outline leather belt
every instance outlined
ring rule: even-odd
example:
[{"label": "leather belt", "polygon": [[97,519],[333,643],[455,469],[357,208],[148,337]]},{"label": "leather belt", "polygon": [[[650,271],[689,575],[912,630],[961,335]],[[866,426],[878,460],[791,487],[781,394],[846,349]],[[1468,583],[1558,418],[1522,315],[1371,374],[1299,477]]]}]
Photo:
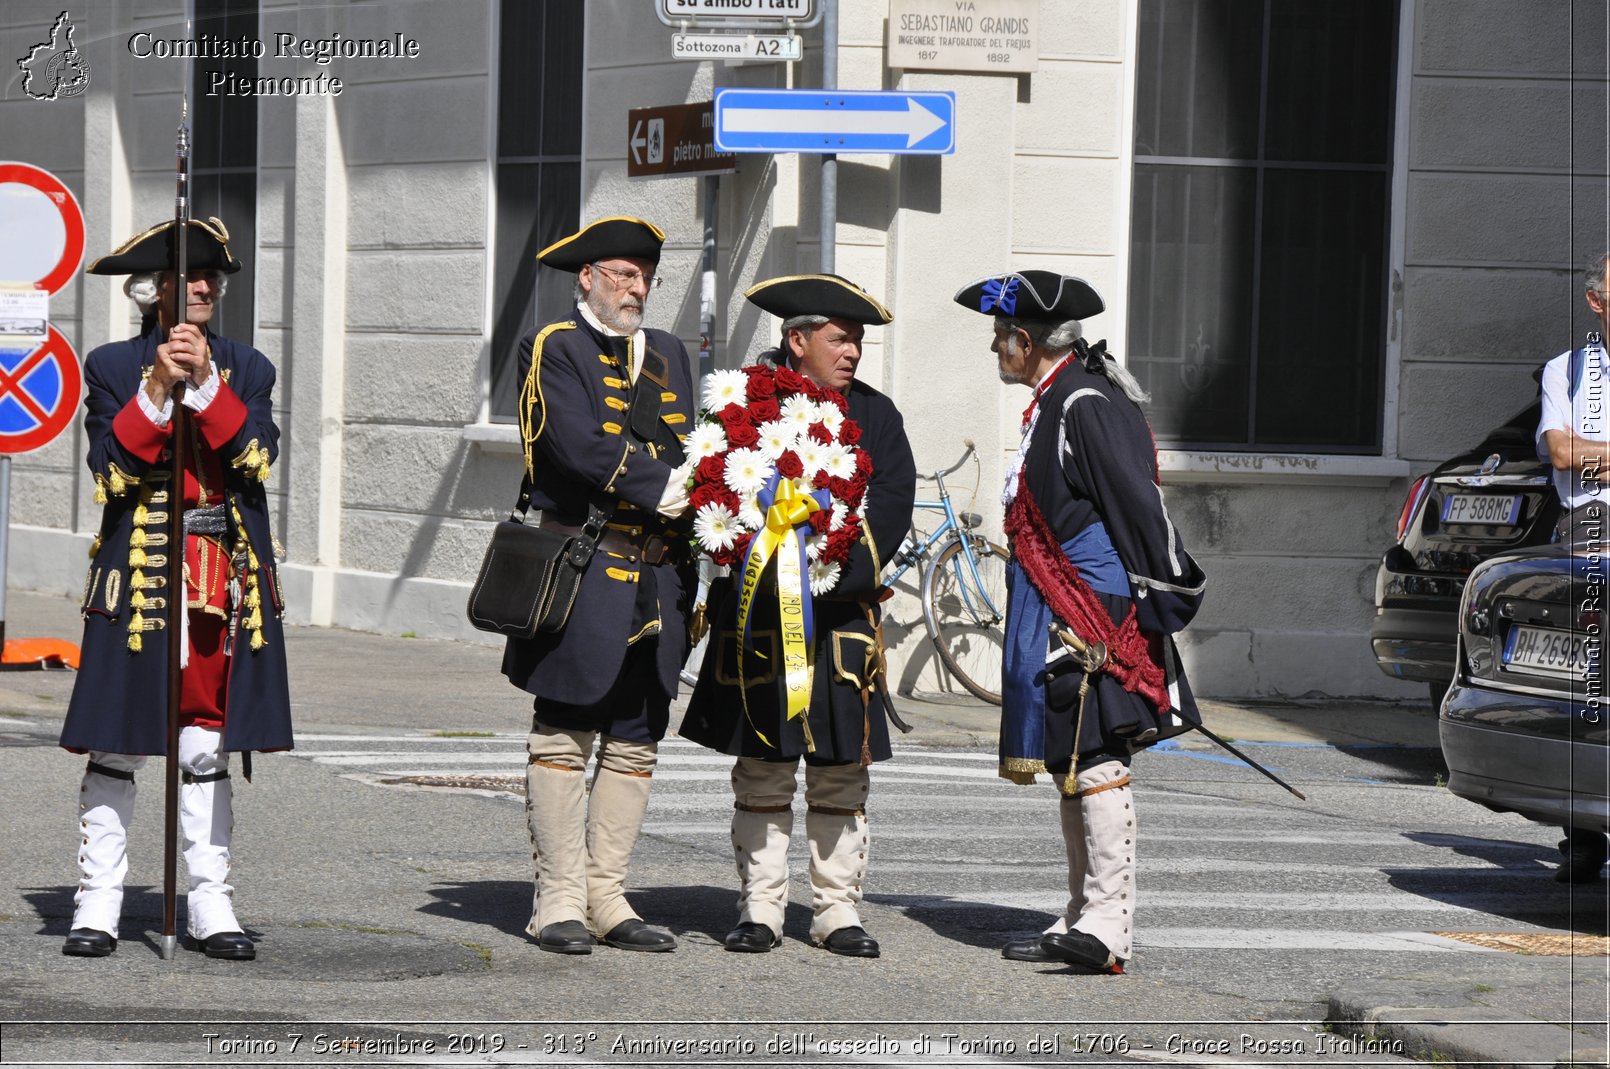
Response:
[{"label": "leather belt", "polygon": [[[662,565],[670,559],[675,547],[661,534],[644,532],[635,535],[614,527],[606,527],[596,544],[599,549],[617,554],[633,562],[641,561],[650,565]],[[583,535],[583,525],[579,522],[567,522],[548,512],[538,511],[536,526],[575,536]]]}]

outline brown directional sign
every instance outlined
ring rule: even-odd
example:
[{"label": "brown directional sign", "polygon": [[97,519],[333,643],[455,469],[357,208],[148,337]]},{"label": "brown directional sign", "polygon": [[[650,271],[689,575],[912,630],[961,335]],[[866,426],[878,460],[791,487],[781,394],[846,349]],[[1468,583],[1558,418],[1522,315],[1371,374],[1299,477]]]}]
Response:
[{"label": "brown directional sign", "polygon": [[629,109],[627,165],[628,177],[639,178],[731,173],[736,170],[736,155],[717,152],[714,145],[713,101]]}]

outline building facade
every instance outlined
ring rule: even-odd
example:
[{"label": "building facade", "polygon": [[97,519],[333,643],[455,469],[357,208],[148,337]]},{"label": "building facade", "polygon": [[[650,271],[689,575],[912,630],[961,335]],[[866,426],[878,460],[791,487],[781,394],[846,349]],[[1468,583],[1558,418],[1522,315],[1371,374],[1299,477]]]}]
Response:
[{"label": "building facade", "polygon": [[[957,151],[945,156],[841,156],[838,161],[835,269],[885,300],[896,321],[871,332],[860,375],[902,406],[920,471],[947,467],[972,439],[980,457],[949,484],[999,532],[999,483],[1027,394],[997,382],[986,321],[950,302],[962,284],[1002,268],[1043,267],[1090,279],[1109,306],[1088,324],[1150,389],[1168,505],[1210,578],[1207,605],[1182,644],[1198,691],[1211,696],[1424,695],[1376,670],[1367,638],[1375,570],[1410,478],[1475,441],[1534,397],[1533,371],[1589,329],[1578,267],[1606,246],[1606,10],[1599,0],[1049,0],[1029,5],[1037,64],[1025,74],[892,68],[889,47],[917,0],[838,0],[835,40],[810,27],[799,63],[673,60],[672,33],[646,0],[423,0],[405,5],[199,0],[189,30],[180,5],[111,0],[63,5],[66,0],[8,0],[3,56],[20,58],[0,97],[1,155],[53,171],[84,207],[89,258],[172,213],[174,130],[187,83],[195,132],[196,214],[223,216],[249,269],[231,281],[220,329],[261,349],[278,365],[283,454],[271,482],[292,621],[431,637],[477,638],[462,609],[491,524],[510,508],[520,480],[512,344],[530,325],[566,314],[572,280],[536,268],[535,251],[597,215],[640,214],[670,234],[647,319],[728,368],[775,343],[776,322],[740,298],[755,279],[816,269],[822,258],[818,157],[747,154],[719,178],[628,178],[628,109],[703,100],[724,86],[812,88],[832,48],[839,88],[954,91]],[[98,518],[78,428],[14,463],[9,579],[11,586],[77,592]],[[82,277],[52,299],[51,319],[80,352],[133,332],[132,307],[108,280]],[[906,586],[889,631],[901,689],[945,689]],[[716,246],[713,293],[700,279],[707,232]],[[997,2],[943,5],[983,19]]]}]

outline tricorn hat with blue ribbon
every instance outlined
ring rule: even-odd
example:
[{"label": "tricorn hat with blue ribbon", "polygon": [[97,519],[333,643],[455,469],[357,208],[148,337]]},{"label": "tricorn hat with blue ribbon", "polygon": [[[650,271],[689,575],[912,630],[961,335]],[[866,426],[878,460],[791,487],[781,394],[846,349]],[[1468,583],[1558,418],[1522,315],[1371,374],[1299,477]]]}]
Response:
[{"label": "tricorn hat with blue ribbon", "polygon": [[569,272],[578,272],[585,265],[609,258],[633,258],[658,263],[665,234],[659,227],[642,219],[616,216],[596,220],[579,231],[548,246],[539,252],[537,258],[542,265]]},{"label": "tricorn hat with blue ribbon", "polygon": [[[172,245],[176,222],[167,220],[131,238],[112,252],[93,261],[86,269],[87,273],[102,275],[127,275],[172,270],[174,257]],[[187,271],[216,270],[231,274],[242,270],[242,263],[233,257],[228,247],[229,233],[220,219],[212,217],[207,220],[190,218],[186,247]]]},{"label": "tricorn hat with blue ribbon", "polygon": [[865,324],[886,324],[892,321],[893,315],[888,308],[850,281],[834,274],[808,274],[777,277],[759,282],[746,291],[745,297],[760,308],[785,320],[800,316],[816,315]]},{"label": "tricorn hat with blue ribbon", "polygon": [[987,276],[965,286],[955,294],[954,300],[962,306],[985,314],[1043,321],[1083,320],[1102,312],[1105,307],[1101,297],[1090,284],[1079,278],[1044,270],[1027,270]]}]

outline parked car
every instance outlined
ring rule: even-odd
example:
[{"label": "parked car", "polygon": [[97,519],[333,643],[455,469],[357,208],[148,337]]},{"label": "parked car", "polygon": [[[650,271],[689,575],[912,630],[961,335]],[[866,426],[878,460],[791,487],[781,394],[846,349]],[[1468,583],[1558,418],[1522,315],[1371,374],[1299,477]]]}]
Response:
[{"label": "parked car", "polygon": [[1396,542],[1384,553],[1376,579],[1376,614],[1369,633],[1377,663],[1388,676],[1426,682],[1433,703],[1439,705],[1455,670],[1456,611],[1466,579],[1479,563],[1496,555],[1550,543],[1560,508],[1548,464],[1536,456],[1535,435],[1541,405],[1534,403],[1488,434],[1480,443],[1412,482],[1397,523]]},{"label": "parked car", "polygon": [[1606,600],[1606,553],[1603,548],[1546,546],[1494,558],[1478,566],[1467,579],[1459,612],[1459,663],[1440,713],[1440,736],[1451,792],[1497,811],[1512,812],[1551,825],[1610,832],[1610,699],[1604,693],[1603,644]]}]

